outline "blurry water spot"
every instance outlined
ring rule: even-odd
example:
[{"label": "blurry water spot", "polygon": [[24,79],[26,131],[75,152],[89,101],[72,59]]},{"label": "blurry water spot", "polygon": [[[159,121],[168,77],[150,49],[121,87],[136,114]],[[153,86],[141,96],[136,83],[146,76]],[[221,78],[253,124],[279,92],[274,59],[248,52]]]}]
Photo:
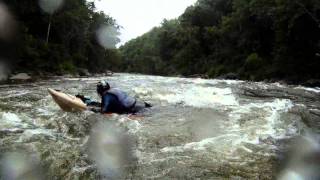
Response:
[{"label": "blurry water spot", "polygon": [[293,171],[287,171],[289,172],[285,172],[283,176],[278,179],[280,180],[304,180],[304,178],[299,174]]},{"label": "blurry water spot", "polygon": [[39,0],[39,5],[43,11],[47,13],[52,14],[62,6],[63,2],[63,0]]},{"label": "blurry water spot", "polygon": [[88,144],[90,158],[97,164],[100,173],[108,179],[116,179],[120,177],[122,173],[122,169],[125,165],[129,163],[130,157],[130,145],[128,137],[116,126],[110,122],[101,122],[96,124],[92,130],[90,138]]},{"label": "blurry water spot", "polygon": [[6,6],[2,3],[0,1],[0,39],[5,40],[10,40],[12,37],[15,31],[15,22],[9,11]]},{"label": "blurry water spot", "polygon": [[39,163],[37,158],[32,158],[32,156],[28,156],[20,153],[5,153],[7,154],[3,154],[1,161],[1,166],[0,179],[7,179],[11,180],[18,179],[29,179],[38,180],[43,179],[42,172],[42,171],[39,166]]},{"label": "blurry water spot", "polygon": [[106,49],[114,49],[116,48],[116,44],[120,41],[119,40],[117,36],[119,35],[118,29],[110,25],[102,25],[97,31],[96,33],[97,39],[100,45]]},{"label": "blurry water spot", "polygon": [[316,179],[320,179],[320,171],[319,173],[320,165],[320,136],[310,133],[309,133],[296,141],[293,145],[292,152],[289,154],[286,165],[280,174],[278,180],[293,180]]},{"label": "blurry water spot", "polygon": [[[10,70],[7,64],[5,63],[4,62],[1,58],[0,60],[0,81],[8,79],[8,76],[10,72]],[[1,29],[1,24],[0,27]]]}]

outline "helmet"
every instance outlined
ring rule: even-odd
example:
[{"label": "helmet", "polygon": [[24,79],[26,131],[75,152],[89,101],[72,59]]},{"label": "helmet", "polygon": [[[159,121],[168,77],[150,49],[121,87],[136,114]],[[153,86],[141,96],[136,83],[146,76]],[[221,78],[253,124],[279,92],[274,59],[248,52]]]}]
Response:
[{"label": "helmet", "polygon": [[97,93],[100,95],[102,95],[105,91],[110,89],[110,87],[109,83],[105,80],[102,80],[98,82],[97,85]]}]

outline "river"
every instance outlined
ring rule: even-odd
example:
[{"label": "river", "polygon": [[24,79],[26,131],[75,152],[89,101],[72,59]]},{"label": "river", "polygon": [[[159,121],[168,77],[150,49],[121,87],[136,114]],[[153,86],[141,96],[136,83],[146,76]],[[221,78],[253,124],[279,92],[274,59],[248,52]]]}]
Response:
[{"label": "river", "polygon": [[[187,78],[151,76],[127,74],[116,74],[110,77],[86,78],[54,78],[27,84],[5,84],[0,86],[0,137],[1,179],[31,178],[36,179],[195,179],[279,179],[279,174],[284,167],[283,162],[290,147],[297,138],[304,137],[308,134],[320,134],[320,89],[283,85],[276,83],[267,83],[225,80],[185,79]],[[47,88],[55,88],[71,94],[81,93],[99,99],[95,91],[96,83],[102,79],[108,80],[113,87],[118,87],[126,91],[131,95],[151,103],[153,107],[135,117],[126,115],[102,115],[89,112],[70,113],[61,111],[47,92]]]}]

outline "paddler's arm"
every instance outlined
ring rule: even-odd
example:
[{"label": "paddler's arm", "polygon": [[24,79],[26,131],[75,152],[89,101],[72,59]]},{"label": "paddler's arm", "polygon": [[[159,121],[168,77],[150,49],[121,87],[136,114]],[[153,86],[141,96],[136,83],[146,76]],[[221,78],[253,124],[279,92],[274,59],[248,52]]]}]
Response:
[{"label": "paddler's arm", "polygon": [[110,117],[114,115],[114,113],[103,113],[104,116]]}]

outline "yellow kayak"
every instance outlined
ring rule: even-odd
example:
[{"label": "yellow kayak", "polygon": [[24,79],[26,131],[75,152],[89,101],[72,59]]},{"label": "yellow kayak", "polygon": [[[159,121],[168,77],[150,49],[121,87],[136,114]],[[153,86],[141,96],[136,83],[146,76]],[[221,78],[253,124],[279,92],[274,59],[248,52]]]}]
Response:
[{"label": "yellow kayak", "polygon": [[48,88],[48,91],[50,95],[51,95],[53,99],[58,105],[62,110],[69,112],[79,111],[83,111],[87,110],[87,105],[79,98],[78,98],[75,96],[58,91],[54,90],[55,89]]}]

